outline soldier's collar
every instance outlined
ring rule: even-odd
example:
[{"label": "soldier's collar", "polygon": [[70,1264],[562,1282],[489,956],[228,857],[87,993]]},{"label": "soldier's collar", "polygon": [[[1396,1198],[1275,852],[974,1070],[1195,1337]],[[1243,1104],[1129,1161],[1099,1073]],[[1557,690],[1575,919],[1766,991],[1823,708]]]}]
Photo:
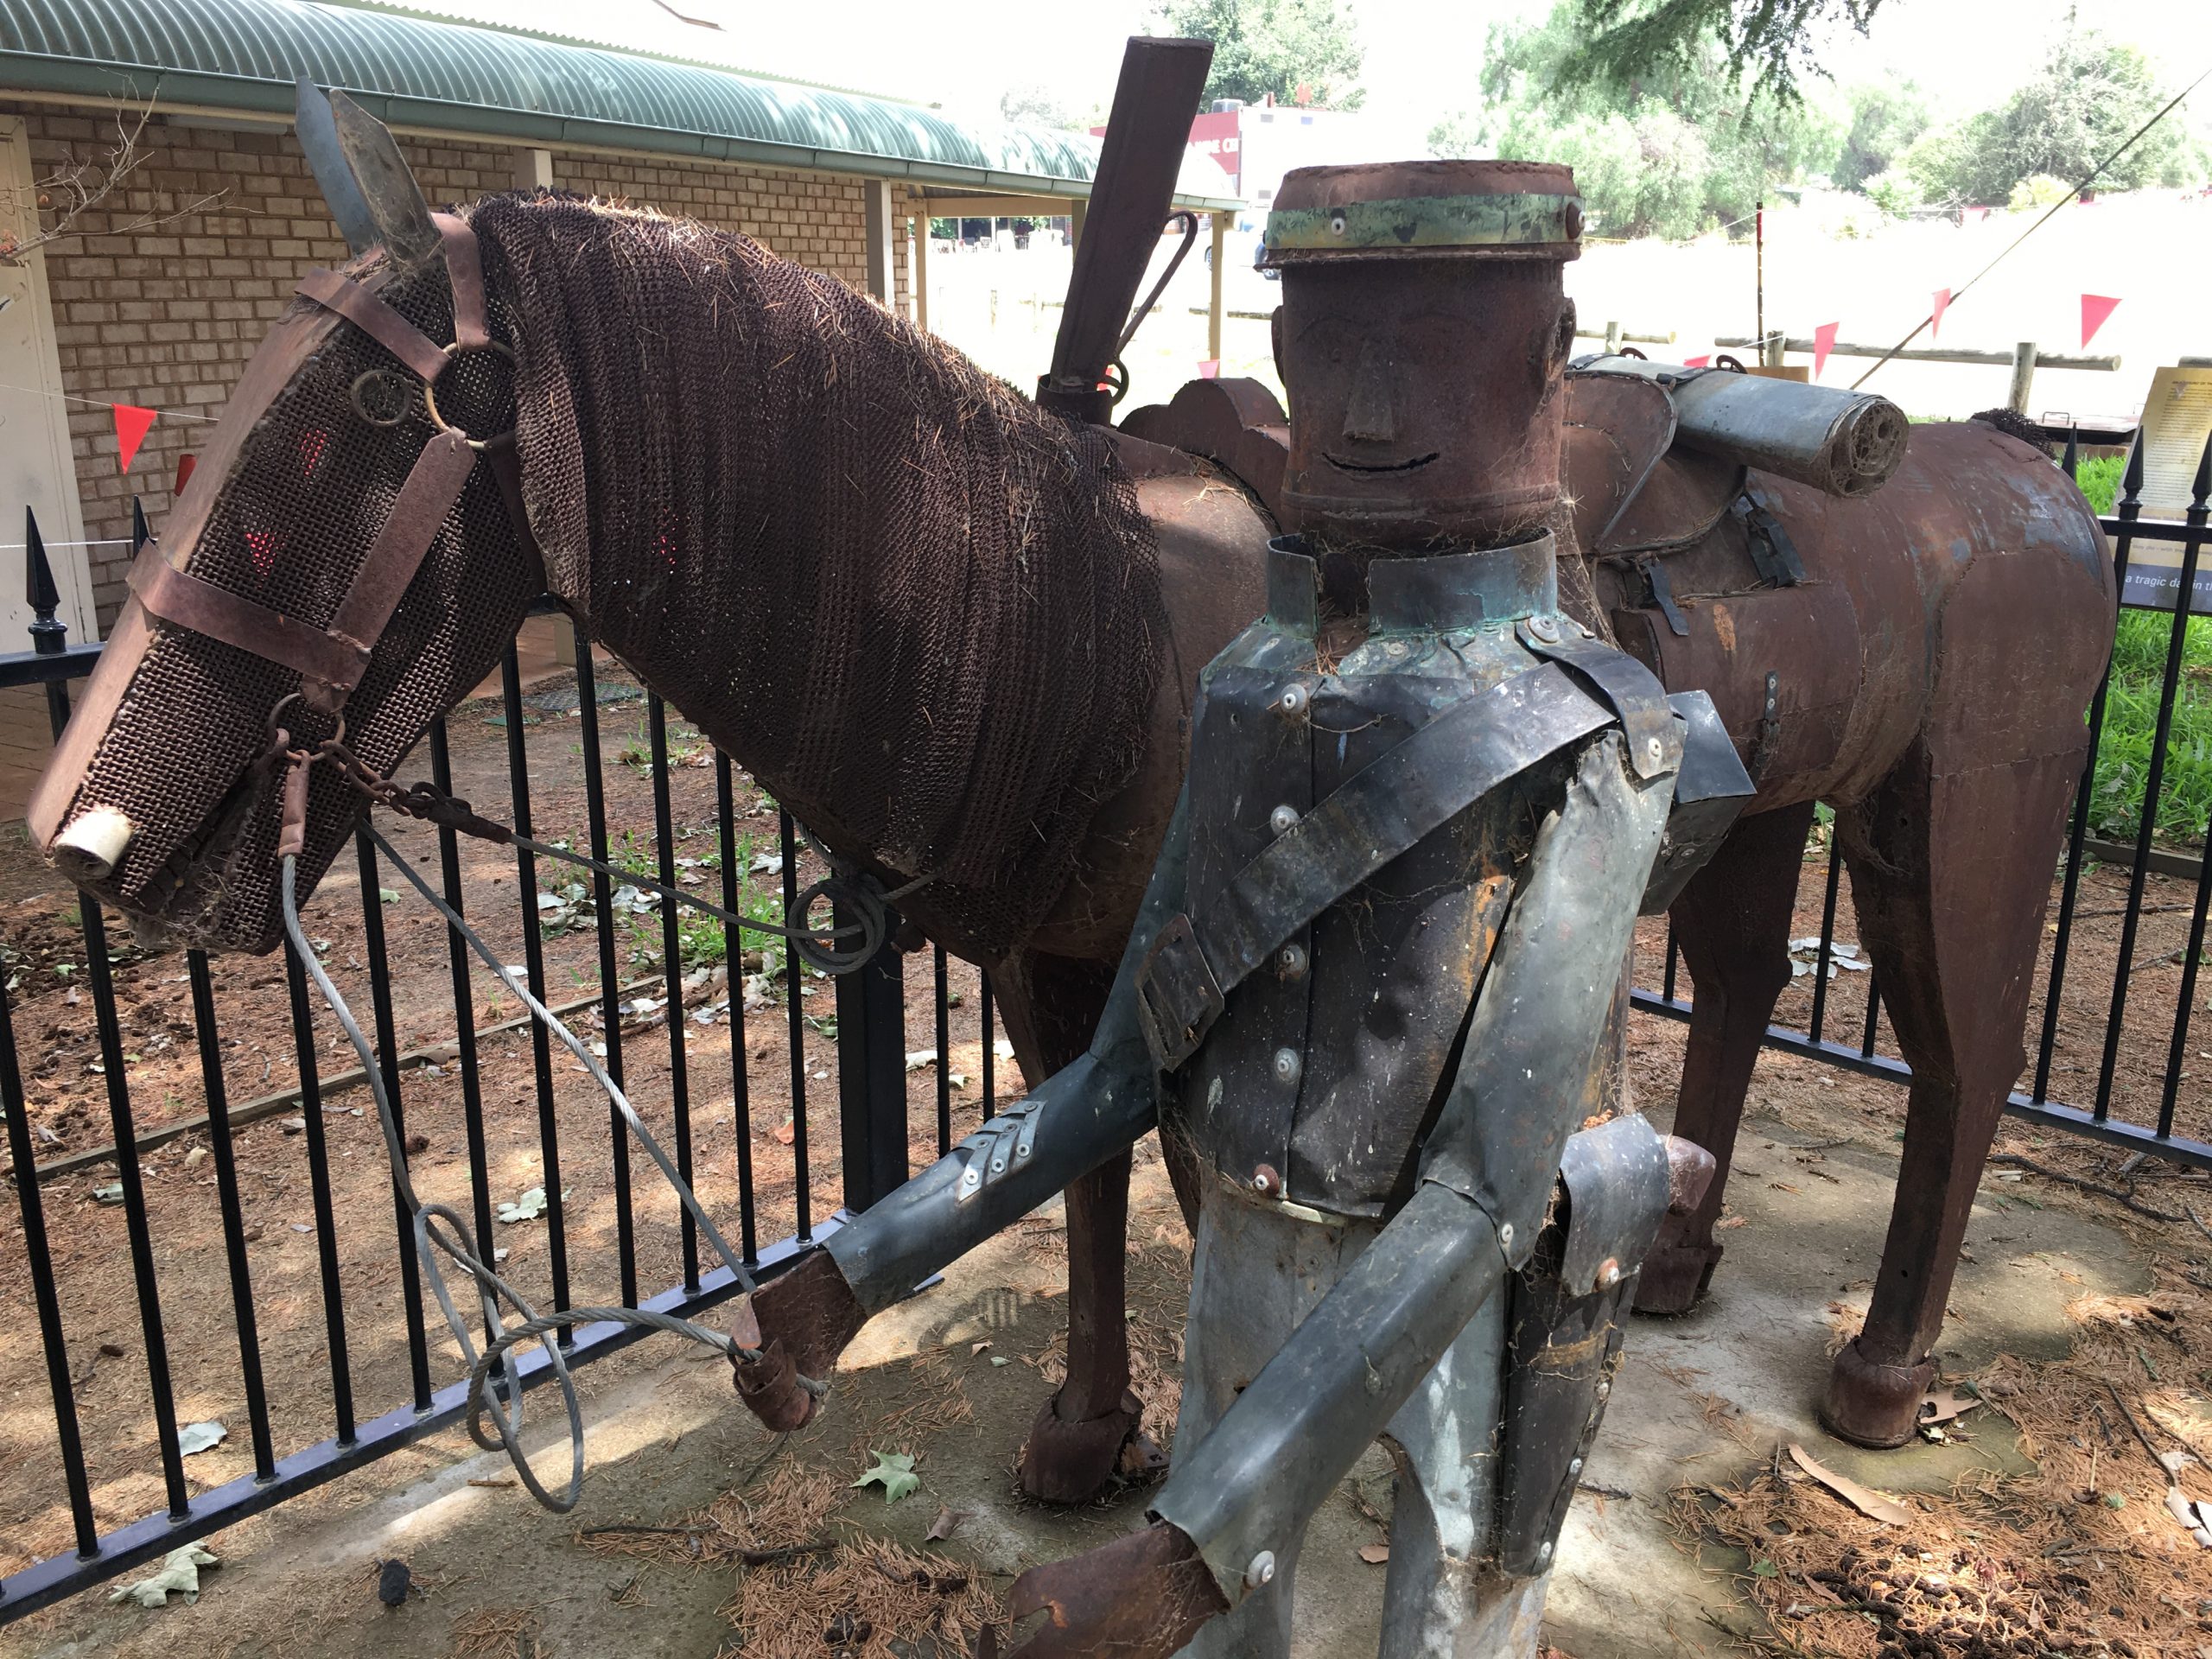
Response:
[{"label": "soldier's collar", "polygon": [[[1548,531],[1502,548],[1440,553],[1374,556],[1363,563],[1365,605],[1376,632],[1443,632],[1557,610],[1556,543]],[[1274,537],[1268,544],[1267,574],[1268,614],[1275,626],[1309,637],[1318,631],[1322,564],[1300,536]]]}]

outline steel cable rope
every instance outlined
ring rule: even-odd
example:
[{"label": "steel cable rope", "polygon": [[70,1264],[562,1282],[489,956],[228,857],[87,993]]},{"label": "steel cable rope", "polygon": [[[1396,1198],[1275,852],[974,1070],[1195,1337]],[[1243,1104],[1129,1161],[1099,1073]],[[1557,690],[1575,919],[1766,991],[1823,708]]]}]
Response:
[{"label": "steel cable rope", "polygon": [[[2056,202],[1949,297],[1947,310],[2053,216],[2076,200],[2081,192],[2118,160],[2212,74],[2209,67],[2145,122],[2116,149],[2096,164]],[[1932,313],[1873,364],[1851,386],[1855,391],[1935,321]]]},{"label": "steel cable rope", "polygon": [[[584,1470],[583,1424],[571,1371],[558,1343],[543,1339],[564,1326],[595,1321],[629,1325],[686,1337],[735,1362],[760,1357],[730,1335],[657,1311],[616,1306],[581,1306],[540,1317],[518,1291],[483,1262],[467,1221],[446,1204],[424,1204],[413,1188],[392,1106],[373,1047],[305,936],[296,900],[296,856],[287,852],[283,860],[281,900],[286,935],[358,1054],[375,1103],[396,1189],[412,1219],[415,1249],[451,1333],[469,1366],[467,1432],[480,1448],[505,1451],[525,1488],[545,1507],[561,1514],[572,1510],[580,1497]],[[582,1041],[523,984],[461,916],[444,902],[374,826],[368,826],[369,837],[517,997],[581,1063],[612,1103],[746,1293],[753,1292],[755,1281],[620,1088]],[[520,1444],[521,1389],[513,1386],[504,1410],[491,1374],[514,1346],[536,1338],[560,1388],[569,1423],[572,1464],[565,1492],[556,1497],[537,1478]],[[491,1339],[480,1353],[454,1300],[436,1253],[442,1251],[474,1281]],[[801,1376],[799,1384],[819,1399],[827,1385]],[[524,1317],[510,1327],[501,1315],[502,1300]],[[486,1414],[497,1431],[496,1441],[484,1429]],[[451,1236],[442,1236],[432,1223],[442,1223]]]}]

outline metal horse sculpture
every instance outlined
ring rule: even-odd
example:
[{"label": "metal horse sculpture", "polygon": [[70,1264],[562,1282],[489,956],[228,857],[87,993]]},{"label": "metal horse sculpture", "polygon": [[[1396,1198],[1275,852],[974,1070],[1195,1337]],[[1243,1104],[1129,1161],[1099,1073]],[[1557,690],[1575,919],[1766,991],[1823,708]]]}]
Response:
[{"label": "metal horse sculpture", "polygon": [[[1872,1445],[1910,1435],[1980,1164],[2012,1077],[2060,826],[2084,758],[2082,713],[2107,654],[2114,591],[2096,521],[2069,482],[2031,448],[1979,423],[1916,427],[1904,463],[1877,494],[1840,496],[1698,445],[1685,394],[1599,363],[1570,380],[1561,588],[1586,572],[1583,620],[1643,659],[1669,688],[1708,691],[1759,787],[1752,809],[1672,910],[1699,992],[1676,1125],[1726,1161],[1767,1014],[1789,976],[1785,947],[1802,847],[1815,801],[1830,804],[1886,1004],[1915,1073],[1898,1197],[1867,1325],[1838,1359],[1827,1414],[1839,1431]],[[257,522],[328,490],[393,378],[411,374],[457,395],[460,365],[511,353],[527,373],[580,320],[531,310],[497,256],[473,274],[489,291],[483,311],[455,310],[470,244],[430,219],[388,139],[379,149],[364,117],[347,128],[349,166],[324,181],[384,302],[437,333],[427,353],[365,337],[349,292],[313,289],[251,368],[158,549],[149,549],[89,692],[32,806],[34,836],[92,894],[185,939],[257,950],[275,941],[273,860],[282,813],[269,761],[272,708],[290,695],[344,710],[348,742],[385,772],[490,667],[541,582],[779,796],[791,762],[731,704],[682,694],[701,666],[661,650],[634,580],[655,543],[578,549],[554,522],[563,495],[599,496],[633,483],[494,435],[482,452],[458,429],[404,428],[402,462],[334,507],[278,628],[238,625],[267,569]],[[1048,1077],[1088,1045],[1180,785],[1193,675],[1266,603],[1254,550],[1272,533],[1289,439],[1280,412],[1250,384],[1213,383],[1130,418],[1065,493],[1141,508],[1156,570],[1160,637],[1082,639],[1094,656],[1148,646],[1165,669],[1125,716],[1128,760],[1115,788],[1077,804],[1071,870],[1010,942],[915,899],[909,912],[954,950],[989,966],[1025,1074]],[[1032,1432],[1024,1480],[1040,1495],[1075,1499],[1102,1484],[1135,1426],[1121,1308],[1127,1156],[1071,1187],[1071,1374]],[[1118,108],[1069,316],[1111,316],[1091,363],[1066,338],[1046,404],[1103,419],[1093,394],[1142,270],[1120,270],[1165,216],[1165,185],[1113,195],[1111,164],[1135,142]],[[1672,1219],[1641,1281],[1644,1306],[1688,1306],[1717,1262],[1718,1179],[1694,1215]],[[858,363],[940,364],[944,350],[899,321],[863,307],[833,310]],[[318,776],[301,864],[320,874],[341,848],[359,802],[333,776]],[[893,885],[913,874],[913,849],[854,835],[830,811],[810,824],[836,852]],[[409,462],[442,444],[444,498],[425,528]],[[1351,465],[1382,446],[1366,418],[1312,440]],[[809,1370],[833,1357],[851,1332],[842,1313],[796,1357]],[[893,492],[915,456],[874,455],[861,486]],[[1352,408],[1389,408],[1392,365],[1383,353]],[[420,535],[419,563],[391,576],[376,547]],[[715,257],[768,259],[741,238],[693,232]],[[999,411],[994,430],[1055,431],[1053,416]],[[797,666],[769,652],[747,664],[757,690]],[[307,406],[314,454],[270,410]],[[765,406],[801,395],[756,365]],[[884,600],[887,638],[924,624]],[[1106,531],[1084,557],[1137,556]],[[736,473],[772,461],[734,451],[717,459]]]}]

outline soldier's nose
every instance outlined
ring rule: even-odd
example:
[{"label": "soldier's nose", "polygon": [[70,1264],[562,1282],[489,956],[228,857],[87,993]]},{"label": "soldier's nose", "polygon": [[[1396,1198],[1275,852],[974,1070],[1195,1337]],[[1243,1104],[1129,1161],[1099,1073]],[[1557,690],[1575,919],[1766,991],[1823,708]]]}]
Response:
[{"label": "soldier's nose", "polygon": [[1344,438],[1356,442],[1388,443],[1396,438],[1390,353],[1385,342],[1372,340],[1364,346],[1356,368],[1343,428]]}]

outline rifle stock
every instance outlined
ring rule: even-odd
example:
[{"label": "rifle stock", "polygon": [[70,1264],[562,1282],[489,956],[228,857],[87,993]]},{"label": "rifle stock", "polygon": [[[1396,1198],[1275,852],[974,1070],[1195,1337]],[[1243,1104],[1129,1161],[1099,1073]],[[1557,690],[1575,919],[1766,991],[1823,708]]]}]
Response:
[{"label": "rifle stock", "polygon": [[1049,372],[1039,379],[1038,403],[1064,416],[1103,424],[1110,418],[1111,399],[1097,388],[1111,359],[1173,202],[1175,184],[1211,62],[1213,44],[1208,41],[1137,36],[1128,40]]}]

